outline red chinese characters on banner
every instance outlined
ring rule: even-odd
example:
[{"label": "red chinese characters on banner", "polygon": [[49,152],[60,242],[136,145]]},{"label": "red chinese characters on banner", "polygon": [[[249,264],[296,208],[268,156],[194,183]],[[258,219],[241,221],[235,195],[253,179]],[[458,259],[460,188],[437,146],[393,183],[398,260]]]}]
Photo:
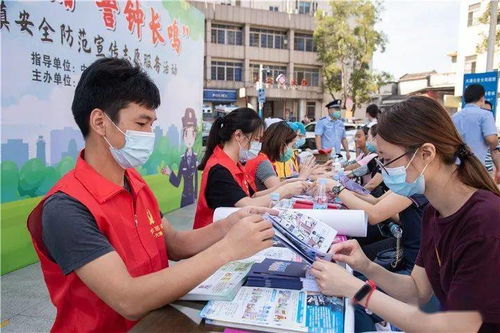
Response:
[{"label": "red chinese characters on banner", "polygon": [[183,26],[183,36],[185,37],[189,37],[190,33],[190,28],[187,26]]},{"label": "red chinese characters on banner", "polygon": [[174,19],[173,23],[167,27],[168,37],[170,41],[171,47],[175,50],[177,54],[180,54],[181,48],[181,42],[179,38],[179,30],[176,19]]},{"label": "red chinese characters on banner", "polygon": [[96,0],[96,5],[102,12],[104,24],[107,29],[115,31],[116,25],[115,12],[119,12],[119,9],[118,4],[116,0]]},{"label": "red chinese characters on banner", "polygon": [[[75,0],[58,0],[57,2],[65,7],[65,9],[72,12],[75,8]],[[51,0],[51,2],[55,2],[55,0]]]},{"label": "red chinese characters on banner", "polygon": [[149,8],[151,9],[151,20],[149,24],[149,26],[152,32],[152,43],[156,46],[160,41],[160,43],[164,43],[165,42],[165,38],[161,35],[160,30],[161,27],[160,22],[160,17],[159,13],[156,13],[153,8]]},{"label": "red chinese characters on banner", "polygon": [[72,11],[74,10],[75,6],[75,0],[63,0],[63,5],[67,10]]},{"label": "red chinese characters on banner", "polygon": [[143,39],[142,38],[142,33],[141,28],[144,24],[145,17],[144,12],[140,7],[139,0],[131,1],[133,0],[127,0],[127,2],[124,11],[125,16],[126,14],[126,19],[128,23],[128,30],[133,34],[135,29],[139,40]]}]

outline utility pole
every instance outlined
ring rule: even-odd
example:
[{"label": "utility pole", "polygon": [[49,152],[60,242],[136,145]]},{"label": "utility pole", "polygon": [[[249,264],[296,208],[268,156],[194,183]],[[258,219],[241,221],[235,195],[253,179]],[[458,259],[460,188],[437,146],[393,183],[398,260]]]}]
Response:
[{"label": "utility pole", "polygon": [[490,21],[488,41],[487,51],[486,72],[493,71],[494,57],[496,42],[496,30],[498,11],[498,0],[494,0],[490,2]]}]

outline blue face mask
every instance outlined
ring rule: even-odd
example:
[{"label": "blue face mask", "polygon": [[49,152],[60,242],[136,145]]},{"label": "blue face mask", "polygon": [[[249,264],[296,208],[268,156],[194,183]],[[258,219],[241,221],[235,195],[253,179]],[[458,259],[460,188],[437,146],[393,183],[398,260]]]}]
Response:
[{"label": "blue face mask", "polygon": [[377,150],[376,146],[372,143],[366,143],[366,148],[368,151],[368,152],[372,153],[376,153],[377,151]]},{"label": "blue face mask", "polygon": [[125,145],[119,149],[113,147],[105,136],[104,138],[110,147],[110,152],[118,164],[124,169],[137,167],[143,165],[148,160],[152,153],[154,148],[155,136],[154,132],[147,132],[128,130],[124,133],[110,118],[111,123],[125,136]]},{"label": "blue face mask", "polygon": [[289,161],[292,157],[293,156],[293,152],[291,148],[287,148],[287,150],[282,154],[281,155],[279,160],[281,161],[279,162],[285,162]]},{"label": "blue face mask", "polygon": [[341,117],[341,111],[334,111],[330,113],[330,116],[334,119],[340,119]]},{"label": "blue face mask", "polygon": [[407,175],[407,169],[413,160],[416,155],[416,151],[412,158],[406,167],[404,166],[392,168],[388,168],[382,169],[382,174],[384,182],[391,191],[402,196],[409,197],[416,194],[425,194],[425,182],[424,173],[426,169],[429,164],[426,165],[420,174],[414,182],[409,183],[406,181]]},{"label": "blue face mask", "polygon": [[306,142],[305,138],[301,138],[299,139],[294,143],[294,147],[298,149],[303,146]]}]

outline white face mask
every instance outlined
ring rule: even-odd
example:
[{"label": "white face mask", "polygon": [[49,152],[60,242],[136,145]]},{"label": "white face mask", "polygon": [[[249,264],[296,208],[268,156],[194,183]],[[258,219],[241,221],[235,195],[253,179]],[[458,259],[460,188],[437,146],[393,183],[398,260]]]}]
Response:
[{"label": "white face mask", "polygon": [[119,149],[113,147],[105,136],[104,138],[110,147],[110,152],[118,164],[124,169],[137,167],[143,165],[148,160],[152,153],[154,148],[155,136],[154,132],[147,132],[128,130],[124,133],[108,116],[108,118],[113,124],[125,137],[125,145]]},{"label": "white face mask", "polygon": [[251,144],[250,148],[248,151],[248,155],[249,159],[253,159],[253,158],[257,157],[257,156],[261,150],[262,145],[260,142],[254,141]]}]

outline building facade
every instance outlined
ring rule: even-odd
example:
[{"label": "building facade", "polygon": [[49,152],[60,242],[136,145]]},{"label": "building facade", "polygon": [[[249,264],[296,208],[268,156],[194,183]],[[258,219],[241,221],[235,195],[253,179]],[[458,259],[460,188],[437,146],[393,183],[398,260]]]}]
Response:
[{"label": "building facade", "polygon": [[246,1],[224,0],[222,1],[191,1],[191,4],[204,13],[206,23],[205,40],[204,109],[212,109],[221,104],[225,105],[250,106],[257,111],[258,107],[257,83],[261,77],[265,92],[265,102],[263,106],[263,117],[278,117],[289,120],[300,120],[306,115],[312,118],[319,119],[325,111],[323,106],[331,98],[324,94],[321,84],[321,66],[317,59],[313,37],[315,25],[314,13],[319,9],[326,9],[328,1]]},{"label": "building facade", "polygon": [[[477,73],[486,72],[486,61],[487,55],[486,50],[479,52],[477,47],[486,36],[487,38],[489,31],[489,24],[483,24],[479,22],[479,18],[488,10],[488,0],[463,0],[460,6],[458,50],[449,55],[456,71],[455,96],[462,96],[463,84],[463,75],[469,73]],[[493,65],[493,69],[499,69],[500,65],[500,48],[496,46]],[[500,28],[500,14],[497,21],[497,33]]]}]

